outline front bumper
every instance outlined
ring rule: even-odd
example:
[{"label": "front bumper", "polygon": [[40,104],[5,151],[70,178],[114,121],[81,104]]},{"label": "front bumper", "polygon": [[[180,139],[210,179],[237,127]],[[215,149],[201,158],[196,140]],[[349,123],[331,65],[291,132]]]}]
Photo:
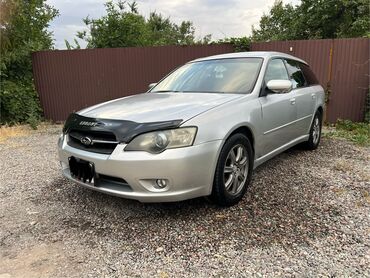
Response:
[{"label": "front bumper", "polygon": [[[159,154],[151,154],[146,152],[132,151],[124,151],[125,144],[118,144],[112,154],[108,155],[89,152],[71,147],[66,142],[66,137],[59,147],[59,157],[62,167],[63,173],[66,177],[83,186],[97,191],[113,195],[130,199],[134,199],[143,202],[168,202],[177,201],[210,195],[212,188],[214,173],[222,140],[213,141],[189,147],[167,150]],[[82,182],[72,178],[69,169],[68,158],[72,156],[94,163],[96,174],[122,179],[127,182],[123,184],[118,183],[113,180],[105,180],[97,186]],[[156,179],[164,179],[168,180],[168,185],[162,189],[155,186]]]}]

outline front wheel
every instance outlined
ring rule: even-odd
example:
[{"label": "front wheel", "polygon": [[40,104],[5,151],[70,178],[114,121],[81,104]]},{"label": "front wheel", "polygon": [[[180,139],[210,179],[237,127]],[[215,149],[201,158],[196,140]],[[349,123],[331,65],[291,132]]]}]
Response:
[{"label": "front wheel", "polygon": [[242,198],[246,191],[251,179],[253,168],[253,151],[249,139],[242,134],[235,134],[228,139],[222,149],[219,157],[215,174],[211,199],[217,204],[223,206],[230,206],[239,202]]},{"label": "front wheel", "polygon": [[318,146],[320,142],[321,137],[322,121],[322,116],[320,112],[318,110],[315,115],[310,129],[309,138],[307,142],[305,143],[305,147],[310,150],[315,150]]}]

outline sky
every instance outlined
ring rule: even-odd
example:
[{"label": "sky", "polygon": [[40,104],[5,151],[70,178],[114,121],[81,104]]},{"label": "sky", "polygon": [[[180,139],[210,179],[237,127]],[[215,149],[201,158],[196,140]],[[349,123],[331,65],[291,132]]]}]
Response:
[{"label": "sky", "polygon": [[[178,23],[184,20],[189,20],[193,22],[196,29],[196,37],[202,37],[208,34],[212,34],[212,39],[219,39],[229,37],[246,36],[251,35],[252,25],[257,26],[260,18],[264,13],[268,13],[275,0],[187,0],[138,0],[137,2],[140,13],[148,16],[150,12],[155,11],[160,13],[165,16],[169,16],[173,22]],[[64,39],[73,42],[76,32],[87,29],[81,20],[87,16],[94,18],[98,18],[105,14],[105,9],[104,4],[107,0],[47,0],[47,3],[59,10],[60,15],[51,22],[49,30],[53,32],[55,41],[55,47],[58,49],[66,49]],[[285,0],[284,3],[290,3],[297,4],[298,0]],[[85,43],[79,40],[81,47],[85,47]]]}]

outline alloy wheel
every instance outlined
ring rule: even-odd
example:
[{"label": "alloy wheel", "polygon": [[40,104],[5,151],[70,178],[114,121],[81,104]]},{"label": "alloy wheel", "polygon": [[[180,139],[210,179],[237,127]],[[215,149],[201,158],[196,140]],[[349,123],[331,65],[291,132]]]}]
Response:
[{"label": "alloy wheel", "polygon": [[320,122],[318,117],[315,117],[313,126],[312,133],[313,143],[316,145],[318,143],[320,136],[320,131],[321,133],[320,126]]},{"label": "alloy wheel", "polygon": [[233,147],[229,152],[225,163],[224,170],[224,185],[227,192],[232,195],[236,195],[242,190],[247,179],[248,174],[249,164],[248,154],[246,149],[243,145],[239,144]]}]

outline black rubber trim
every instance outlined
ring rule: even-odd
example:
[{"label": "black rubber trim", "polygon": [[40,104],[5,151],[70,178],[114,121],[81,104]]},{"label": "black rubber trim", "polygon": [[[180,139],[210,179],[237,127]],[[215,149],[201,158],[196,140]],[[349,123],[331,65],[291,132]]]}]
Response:
[{"label": "black rubber trim", "polygon": [[72,113],[68,118],[65,124],[63,129],[63,133],[67,134],[71,130],[91,131],[104,132],[111,132],[115,135],[118,142],[122,143],[129,143],[132,139],[138,135],[149,132],[159,130],[175,128],[179,127],[183,121],[182,119],[176,120],[156,122],[141,123],[133,122],[135,121],[119,120],[105,119],[85,117],[75,113]]}]

